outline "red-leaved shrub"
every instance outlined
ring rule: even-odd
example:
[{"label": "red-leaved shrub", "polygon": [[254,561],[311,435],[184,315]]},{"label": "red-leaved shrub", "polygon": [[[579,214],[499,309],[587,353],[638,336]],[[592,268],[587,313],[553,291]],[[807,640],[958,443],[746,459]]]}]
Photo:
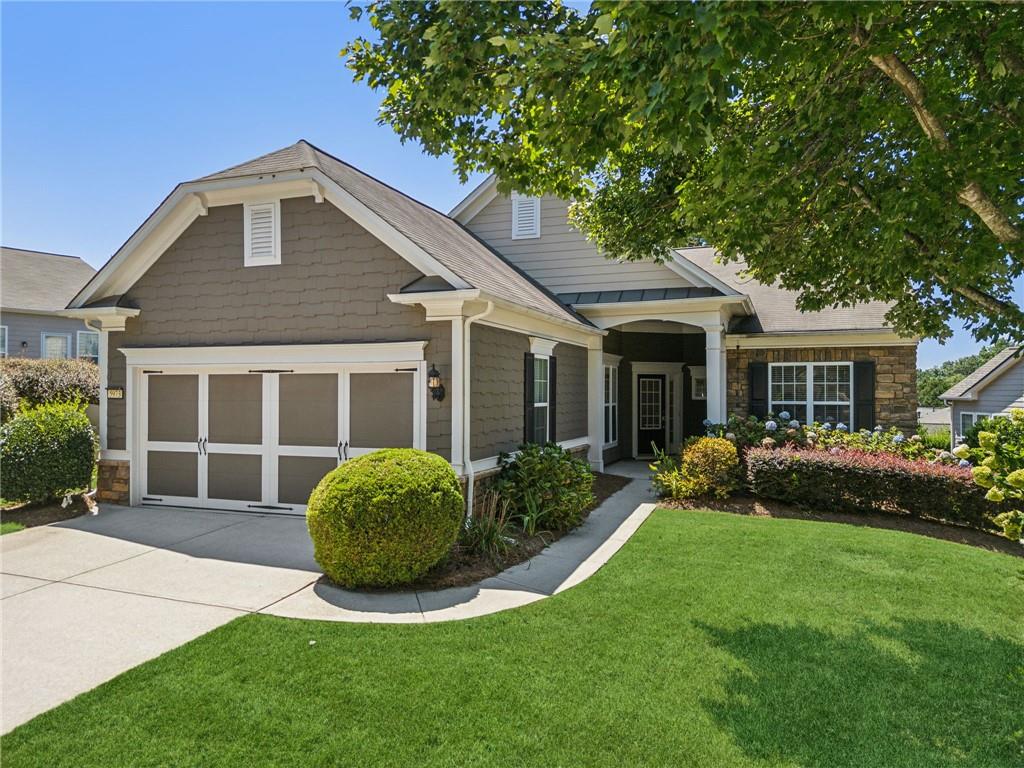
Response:
[{"label": "red-leaved shrub", "polygon": [[983,489],[974,484],[969,469],[944,464],[909,460],[891,454],[848,451],[833,453],[817,450],[807,450],[750,448],[746,453],[748,481],[752,491],[759,496],[784,501],[810,510],[853,513],[869,511],[910,515],[923,518],[931,518],[987,530],[995,528],[992,518],[1008,507],[985,500]]}]

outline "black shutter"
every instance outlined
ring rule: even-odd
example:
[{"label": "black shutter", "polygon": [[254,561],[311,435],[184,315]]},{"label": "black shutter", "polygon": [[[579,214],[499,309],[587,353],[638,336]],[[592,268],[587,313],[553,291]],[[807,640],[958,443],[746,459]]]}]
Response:
[{"label": "black shutter", "polygon": [[860,429],[872,429],[875,425],[875,361],[856,361],[853,366],[853,394],[854,398],[853,421],[851,428]]},{"label": "black shutter", "polygon": [[557,380],[556,369],[556,357],[549,357],[549,388],[548,405],[549,419],[548,442],[557,442],[556,433],[556,384]]},{"label": "black shutter", "polygon": [[768,390],[769,386],[768,367],[767,362],[749,362],[748,367],[749,413],[763,419],[768,415]]},{"label": "black shutter", "polygon": [[534,394],[533,390],[534,384],[534,354],[527,352],[524,357],[524,424],[523,443],[530,443],[534,441],[534,431],[533,427],[534,421]]}]

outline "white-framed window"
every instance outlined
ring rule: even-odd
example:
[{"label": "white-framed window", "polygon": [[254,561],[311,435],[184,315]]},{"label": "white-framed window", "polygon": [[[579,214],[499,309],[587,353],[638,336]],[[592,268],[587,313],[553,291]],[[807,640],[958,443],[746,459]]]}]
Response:
[{"label": "white-framed window", "polygon": [[619,371],[617,365],[604,365],[604,396],[603,400],[604,416],[604,436],[603,443],[605,447],[610,447],[618,444],[618,375]]},{"label": "white-framed window", "polygon": [[70,357],[71,349],[71,334],[42,332],[41,337],[41,357],[45,359],[62,359]]},{"label": "white-framed window", "polygon": [[540,237],[541,198],[524,196],[513,192],[511,199],[512,205],[512,212],[511,235],[512,239],[527,239]]},{"label": "white-framed window", "polygon": [[244,266],[281,265],[280,201],[275,201],[244,204]]},{"label": "white-framed window", "polygon": [[6,358],[8,355],[8,330],[7,326],[0,325],[0,358]]},{"label": "white-framed window", "polygon": [[769,411],[775,414],[785,411],[802,423],[815,422],[836,424],[843,423],[853,429],[853,362],[831,362],[827,363],[770,363],[769,400]]},{"label": "white-framed window", "polygon": [[705,366],[689,366],[689,370],[691,378],[691,399],[696,400],[707,400],[707,378]]},{"label": "white-framed window", "polygon": [[959,438],[965,436],[970,429],[976,424],[983,419],[990,418],[992,414],[979,412],[960,412],[960,430],[958,434]]},{"label": "white-framed window", "polygon": [[77,355],[79,359],[85,359],[98,364],[99,360],[99,333],[94,331],[77,331]]},{"label": "white-framed window", "polygon": [[548,443],[549,435],[550,416],[549,409],[550,381],[549,372],[549,356],[535,355],[533,365],[533,442],[542,445]]}]

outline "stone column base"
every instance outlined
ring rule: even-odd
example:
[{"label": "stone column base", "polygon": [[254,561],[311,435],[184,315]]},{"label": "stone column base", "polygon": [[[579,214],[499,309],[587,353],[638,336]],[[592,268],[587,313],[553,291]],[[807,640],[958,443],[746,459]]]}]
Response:
[{"label": "stone column base", "polygon": [[129,482],[130,474],[130,461],[107,459],[98,461],[98,472],[96,500],[100,502],[106,502],[124,505],[130,504]]}]

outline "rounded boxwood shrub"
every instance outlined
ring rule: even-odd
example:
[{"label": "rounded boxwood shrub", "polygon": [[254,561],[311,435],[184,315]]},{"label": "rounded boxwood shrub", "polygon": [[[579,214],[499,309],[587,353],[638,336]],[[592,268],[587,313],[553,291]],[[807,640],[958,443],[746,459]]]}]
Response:
[{"label": "rounded boxwood shrub", "polygon": [[464,516],[464,503],[458,478],[449,463],[439,456],[414,449],[385,449],[347,461],[325,476],[313,491],[307,509],[307,524],[314,546],[316,560],[327,576],[342,586],[388,586],[410,582],[421,576],[446,556],[455,542]]},{"label": "rounded boxwood shrub", "polygon": [[98,444],[96,435],[85,413],[84,403],[72,402],[46,404],[30,408],[24,408],[0,428],[0,485],[4,498],[15,501],[42,501],[90,487]]}]

